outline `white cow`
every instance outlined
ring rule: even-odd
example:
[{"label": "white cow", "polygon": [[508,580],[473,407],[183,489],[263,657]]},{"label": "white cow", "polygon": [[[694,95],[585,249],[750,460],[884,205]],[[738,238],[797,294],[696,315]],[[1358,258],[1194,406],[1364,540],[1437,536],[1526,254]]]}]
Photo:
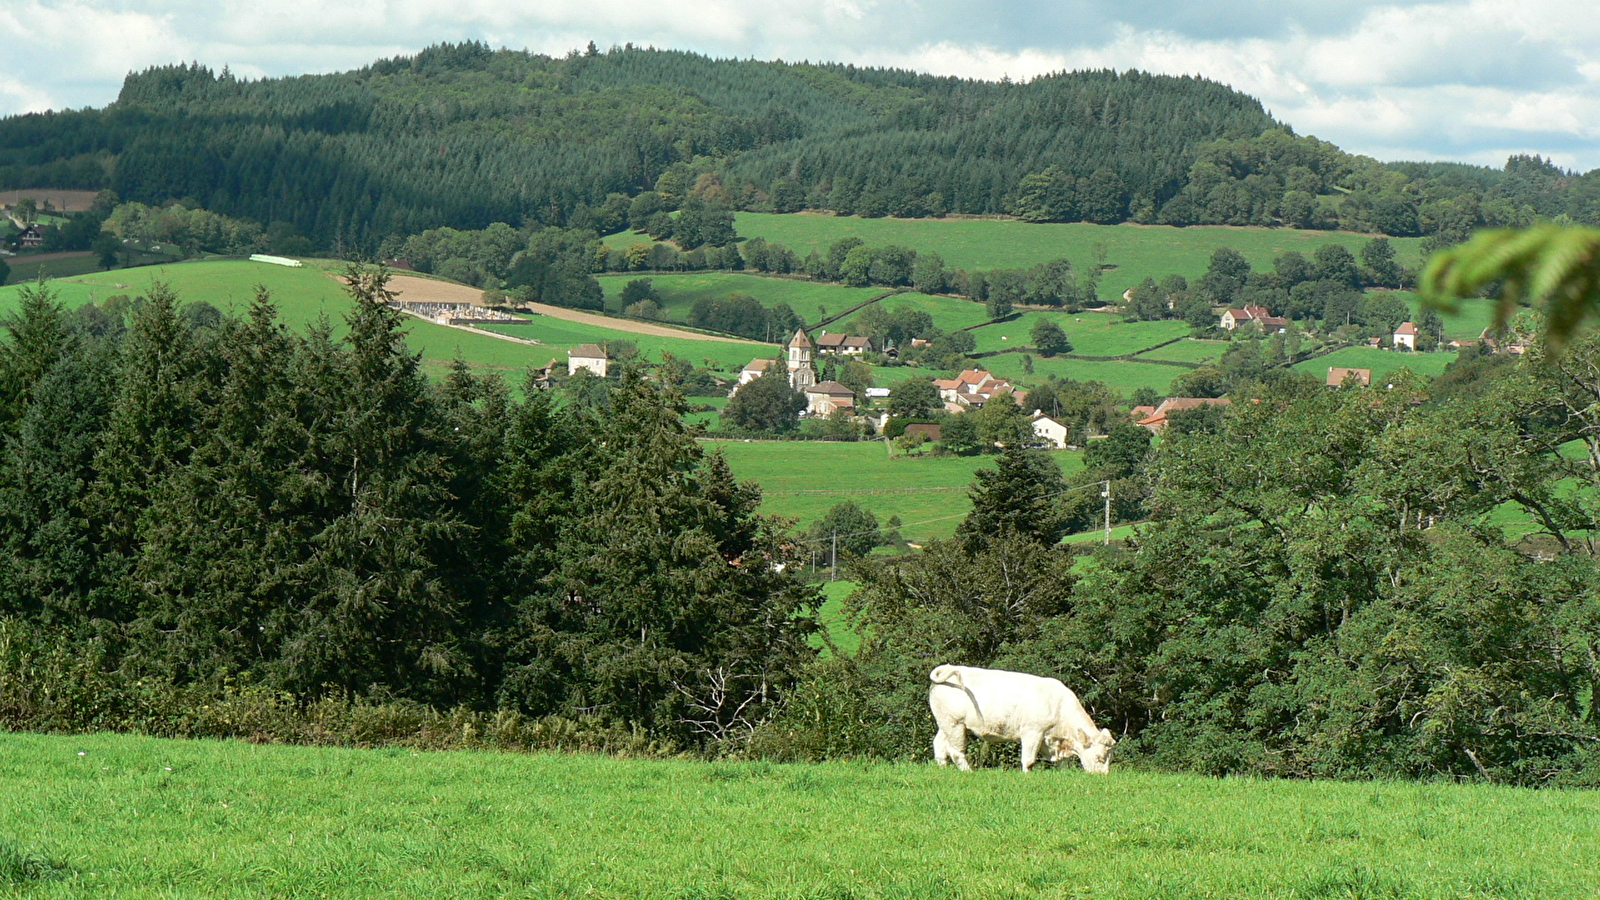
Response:
[{"label": "white cow", "polygon": [[942,766],[953,760],[962,771],[970,768],[964,752],[969,732],[987,741],[1020,740],[1022,770],[1028,772],[1043,747],[1052,763],[1070,753],[1077,755],[1085,771],[1102,775],[1109,771],[1109,757],[1116,740],[1108,729],[1098,729],[1075,694],[1057,679],[1007,671],[942,664],[930,673],[929,705],[939,729],[933,743],[935,759]]}]

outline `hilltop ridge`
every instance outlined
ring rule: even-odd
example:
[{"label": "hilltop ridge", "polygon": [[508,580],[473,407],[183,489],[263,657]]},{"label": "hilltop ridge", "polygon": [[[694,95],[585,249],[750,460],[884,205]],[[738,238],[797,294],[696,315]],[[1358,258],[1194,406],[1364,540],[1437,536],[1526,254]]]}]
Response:
[{"label": "hilltop ridge", "polygon": [[576,225],[607,233],[632,225],[629,205],[642,194],[655,194],[648,206],[670,211],[692,197],[738,210],[785,212],[811,208],[864,216],[1013,215],[1025,220],[1281,226],[1459,239],[1473,228],[1561,215],[1600,222],[1600,178],[1564,172],[1539,157],[1515,157],[1502,169],[1378,162],[1296,133],[1247,95],[1209,79],[1102,70],[1054,73],[1021,83],[979,81],[841,64],[719,59],[682,51],[623,47],[554,57],[472,43],[440,45],[343,73],[248,80],[193,64],[155,67],[129,75],[117,100],[104,108],[16,116],[0,120],[0,188],[112,189],[122,200],[156,205],[175,200],[268,225],[283,222],[322,247],[375,248],[382,238],[437,227],[480,228],[495,222]]}]

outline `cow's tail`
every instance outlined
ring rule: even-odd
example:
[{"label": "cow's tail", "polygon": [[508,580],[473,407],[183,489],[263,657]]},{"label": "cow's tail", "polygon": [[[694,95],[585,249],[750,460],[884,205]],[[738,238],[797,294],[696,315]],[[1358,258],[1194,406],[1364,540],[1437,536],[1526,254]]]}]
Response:
[{"label": "cow's tail", "polygon": [[945,664],[937,667],[930,672],[930,681],[937,684],[948,684],[965,689],[958,666]]}]

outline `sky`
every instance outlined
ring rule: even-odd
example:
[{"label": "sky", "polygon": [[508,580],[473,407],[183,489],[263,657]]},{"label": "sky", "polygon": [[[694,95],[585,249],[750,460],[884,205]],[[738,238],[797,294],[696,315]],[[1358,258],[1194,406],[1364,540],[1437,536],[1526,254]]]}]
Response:
[{"label": "sky", "polygon": [[623,43],[693,51],[717,57],[827,61],[906,68],[943,75],[1020,81],[1053,71],[1108,68],[1207,77],[1259,98],[1277,120],[1353,152],[1385,160],[1444,160],[1499,166],[1513,153],[1536,153],[1579,173],[1600,167],[1600,19],[1591,0],[1057,0],[651,0],[251,0],[9,0],[0,7],[0,115],[108,104],[130,70],[190,60],[252,78],[346,70],[443,41],[480,40],[494,46],[560,55],[593,41],[602,49]]}]

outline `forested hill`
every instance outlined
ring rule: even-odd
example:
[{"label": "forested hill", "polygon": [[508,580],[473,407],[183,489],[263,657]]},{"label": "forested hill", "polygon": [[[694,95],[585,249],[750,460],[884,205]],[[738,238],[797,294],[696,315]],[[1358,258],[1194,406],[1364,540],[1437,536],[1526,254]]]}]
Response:
[{"label": "forested hill", "polygon": [[634,194],[657,187],[685,193],[707,171],[717,171],[736,205],[770,204],[774,190],[790,205],[824,205],[830,193],[860,194],[887,213],[1000,212],[1023,176],[1055,165],[1086,177],[1100,169],[1115,173],[1130,194],[1166,197],[1182,182],[1201,143],[1251,136],[1278,126],[1253,99],[1203,79],[1095,72],[1056,75],[1023,84],[983,82],[845,66],[712,59],[690,53],[631,48],[554,58],[469,44],[437,47],[347,73],[247,81],[197,66],[161,67],[128,76],[118,100],[108,108],[15,117],[0,121],[0,187],[113,188],[121,198],[153,204],[185,197],[216,212],[293,223],[320,243],[342,237],[360,241],[437,226],[480,227],[496,221],[565,219],[582,204],[600,205],[610,193]]},{"label": "forested hill", "polygon": [[0,120],[0,188],[112,188],[122,200],[158,204],[173,200],[269,225],[286,222],[318,244],[373,250],[381,239],[446,225],[466,229],[528,220],[614,231],[692,198],[725,207],[786,212],[812,207],[865,216],[1009,213],[1025,220],[1288,226],[1434,236],[1448,244],[1485,225],[1522,224],[1542,215],[1600,223],[1600,172],[1578,178],[1537,157],[1515,157],[1502,170],[1454,165],[1389,164],[1351,155],[1272,120],[1258,101],[1208,79],[1107,71],[1060,73],[1021,83],[978,81],[831,64],[716,60],[691,53],[627,47],[555,58],[467,43],[438,46],[346,73],[247,81],[195,65],[161,67],[129,75],[117,101],[104,109],[28,115]]}]

